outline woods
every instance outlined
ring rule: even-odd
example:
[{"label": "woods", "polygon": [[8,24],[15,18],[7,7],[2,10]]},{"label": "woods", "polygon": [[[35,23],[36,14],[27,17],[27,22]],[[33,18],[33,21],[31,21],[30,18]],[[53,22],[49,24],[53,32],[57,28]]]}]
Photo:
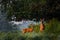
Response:
[{"label": "woods", "polygon": [[[0,7],[1,7],[1,9],[0,8],[1,12],[3,12],[7,14],[3,16],[6,16],[7,18],[6,19],[7,21],[12,21],[13,19],[14,21],[18,21],[17,23],[22,20],[24,21],[25,20],[26,21],[26,20],[33,20],[34,19],[34,21],[37,21],[40,22],[40,20],[41,18],[44,18],[44,21],[45,23],[44,23],[45,27],[42,27],[40,28],[40,24],[37,25],[33,25],[33,26],[30,25],[27,29],[25,28],[25,29],[23,29],[23,33],[21,31],[16,30],[14,31],[14,30],[11,30],[9,32],[3,32],[3,31],[0,31],[0,40],[60,40],[60,0],[2,0],[0,1]],[[13,26],[11,25],[12,27],[9,28],[9,26],[7,24],[9,23],[6,24],[7,26],[6,28],[8,27],[9,29],[12,29],[12,27],[16,27],[16,25]],[[43,32],[40,32],[40,29],[43,30]],[[5,24],[4,21],[3,22],[4,23],[4,28],[5,28]],[[1,13],[1,15],[4,15]],[[2,17],[1,19],[4,18],[1,16]],[[1,21],[0,23],[2,23]],[[23,34],[24,32],[25,34]],[[3,19],[3,20],[5,20]],[[0,26],[0,27],[2,27]],[[32,32],[32,31],[34,31]],[[2,25],[2,24],[1,24]],[[25,25],[24,25],[25,26]],[[18,26],[17,26],[18,27]],[[19,26],[20,27],[20,26]],[[1,29],[1,28],[0,28]],[[44,29],[44,30],[43,30]],[[26,33],[25,32],[26,32]]]},{"label": "woods", "polygon": [[38,1],[34,0],[5,0],[7,1],[2,0],[1,3],[3,5],[5,5],[5,9],[7,14],[7,19],[12,20],[11,18],[14,14],[15,15],[17,22],[19,20],[26,19],[30,19],[31,20],[35,18],[38,20],[40,20],[40,18],[45,18],[47,20],[48,19],[57,18],[59,21],[60,17],[59,19],[60,15],[59,17],[60,13],[59,15],[60,11],[59,13],[60,7],[60,2],[59,4],[60,1],[58,0],[36,0]]}]

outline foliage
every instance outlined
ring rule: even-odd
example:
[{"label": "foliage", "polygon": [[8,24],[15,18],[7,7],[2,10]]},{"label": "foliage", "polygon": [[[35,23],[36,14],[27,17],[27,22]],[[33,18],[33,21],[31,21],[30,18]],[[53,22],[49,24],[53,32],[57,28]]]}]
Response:
[{"label": "foliage", "polygon": [[[16,16],[16,20],[27,19],[31,19],[36,18],[38,21],[41,17],[42,18],[50,19],[54,17],[55,18],[59,18],[59,14],[60,7],[59,0],[2,0],[1,3],[1,5],[3,5],[5,9],[4,10],[6,11],[7,15],[7,19],[11,20],[11,18],[14,14]],[[57,14],[58,16],[56,16]]]},{"label": "foliage", "polygon": [[[45,34],[47,36],[48,34],[48,36],[47,40],[51,39],[52,40],[57,40],[57,36],[60,35],[60,22],[56,19],[53,18],[53,19],[46,23],[45,24],[44,36]],[[36,24],[34,27],[35,30],[33,30],[37,33],[39,33],[38,29],[39,31],[39,28]],[[46,37],[43,38],[43,39],[44,40]],[[41,32],[40,31],[40,33],[41,33]]]},{"label": "foliage", "polygon": [[56,34],[60,31],[59,27],[60,29],[60,22],[56,19],[53,18],[53,19],[48,22],[46,26],[46,29],[48,33],[52,33]]},{"label": "foliage", "polygon": [[41,35],[41,33],[34,33],[36,32],[22,34],[21,32],[16,32],[18,33],[14,32],[1,32],[0,34],[4,34],[5,35],[0,35],[0,40],[57,40],[56,37],[57,39],[58,35],[57,36],[53,35],[53,36],[46,34]]},{"label": "foliage", "polygon": [[33,28],[34,33],[35,32],[39,32],[40,31],[39,27],[40,29],[39,25],[30,25],[29,28]]},{"label": "foliage", "polygon": [[[34,18],[39,19],[44,17],[44,18],[48,18],[49,19],[55,17],[55,18],[59,18],[60,17],[59,12],[60,12],[59,9],[60,11],[60,6],[59,2],[60,2],[59,0],[36,0],[38,1],[34,0],[2,0],[1,3],[2,7],[4,7],[4,11],[6,11],[7,15],[7,19],[11,20],[11,18],[14,14],[16,16],[16,20],[27,19],[33,19]],[[44,33],[39,32],[39,25],[35,25],[33,26],[34,30],[34,32],[30,33],[23,34],[20,32],[0,32],[0,40],[57,40],[58,35],[60,35],[60,22],[57,20],[55,19],[50,20],[48,23],[45,23],[45,28]],[[58,15],[58,16],[57,17],[57,15]],[[46,19],[46,20],[47,20],[48,19]]]},{"label": "foliage", "polygon": [[[57,35],[60,35],[60,22],[56,19],[53,18],[52,20],[49,21],[45,26],[47,27],[45,28],[45,33],[48,34],[49,36],[52,36],[51,38],[52,38],[52,40],[57,40]],[[53,36],[54,35],[54,36]]]},{"label": "foliage", "polygon": [[45,23],[45,28],[44,32],[39,32],[39,25],[33,25],[34,31],[30,33],[27,33],[23,34],[23,33],[19,31],[15,31],[5,32],[0,32],[0,40],[59,40],[60,36],[59,38],[60,32],[60,22],[58,20],[54,19],[51,20],[47,23]]}]

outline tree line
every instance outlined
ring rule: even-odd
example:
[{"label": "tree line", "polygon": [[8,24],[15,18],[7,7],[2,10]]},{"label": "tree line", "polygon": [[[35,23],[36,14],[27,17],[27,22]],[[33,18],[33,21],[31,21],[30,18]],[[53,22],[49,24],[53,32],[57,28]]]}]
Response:
[{"label": "tree line", "polygon": [[59,0],[2,0],[1,3],[3,5],[4,5],[5,10],[7,14],[7,19],[9,20],[13,20],[10,18],[14,15],[15,16],[17,21],[19,20],[26,19],[30,19],[31,20],[35,18],[35,19],[40,20],[40,18],[45,18],[47,20],[54,18],[58,18],[58,20],[60,16],[59,15],[60,11],[59,13],[60,7]]}]

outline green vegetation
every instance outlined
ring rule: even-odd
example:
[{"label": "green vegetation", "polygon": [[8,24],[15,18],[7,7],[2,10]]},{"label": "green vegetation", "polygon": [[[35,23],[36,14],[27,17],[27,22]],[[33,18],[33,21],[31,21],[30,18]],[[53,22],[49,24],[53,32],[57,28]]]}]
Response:
[{"label": "green vegetation", "polygon": [[[60,16],[59,12],[60,13],[59,9],[60,11],[60,7],[59,0],[2,0],[1,3],[2,7],[3,5],[5,9],[3,10],[6,11],[7,15],[7,19],[11,20],[11,18],[14,14],[15,16],[17,21],[23,19],[30,19],[37,18],[35,19],[40,20],[40,18],[45,18],[47,20],[48,19],[55,18],[59,18],[60,20],[59,16],[60,18],[59,14]],[[57,17],[57,15],[58,15],[58,16]]]},{"label": "green vegetation", "polygon": [[[42,33],[39,31],[39,25],[33,25],[34,31],[32,33],[26,33],[24,34],[21,32],[20,31],[0,32],[0,40],[60,40],[59,38],[60,38],[60,21],[57,20],[57,19],[60,19],[60,4],[59,3],[60,3],[60,1],[59,0],[2,0],[2,1],[0,1],[1,2],[1,5],[0,5],[2,9],[2,12],[4,12],[4,13],[6,12],[7,13],[7,19],[11,21],[11,18],[13,15],[15,15],[17,21],[20,21],[21,19],[33,19],[33,18],[36,18],[37,20],[40,20],[40,18],[45,18],[46,21],[46,23],[44,24],[45,25],[45,30]],[[58,18],[56,19],[56,18]],[[2,5],[2,6],[1,5]],[[53,18],[53,19],[52,19]],[[55,19],[54,18],[55,18]],[[51,19],[51,20],[50,20]]]},{"label": "green vegetation", "polygon": [[33,28],[33,31],[38,33],[40,31],[39,27],[40,28],[39,24],[37,25],[30,25],[29,28]]},{"label": "green vegetation", "polygon": [[59,34],[60,28],[59,30],[60,26],[60,22],[56,19],[53,18],[53,19],[49,21],[46,25],[46,31],[49,33]]},{"label": "green vegetation", "polygon": [[60,22],[58,20],[54,19],[51,20],[47,23],[45,23],[45,30],[42,32],[40,32],[38,26],[39,28],[39,25],[35,25],[33,26],[34,30],[33,32],[23,34],[23,33],[19,31],[15,31],[5,32],[0,32],[0,40],[59,40],[60,36],[59,38],[60,32]]}]

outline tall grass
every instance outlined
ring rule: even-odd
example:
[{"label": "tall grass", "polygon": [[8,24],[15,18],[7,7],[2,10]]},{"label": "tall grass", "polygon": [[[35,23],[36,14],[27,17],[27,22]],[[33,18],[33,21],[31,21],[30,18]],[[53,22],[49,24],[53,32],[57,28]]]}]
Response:
[{"label": "tall grass", "polygon": [[42,32],[39,31],[39,25],[35,25],[33,26],[34,30],[33,32],[28,33],[28,32],[24,34],[23,33],[19,31],[15,31],[5,32],[0,32],[0,40],[60,40],[60,22],[58,20],[54,19],[51,20],[47,23],[45,23],[45,30]]}]

